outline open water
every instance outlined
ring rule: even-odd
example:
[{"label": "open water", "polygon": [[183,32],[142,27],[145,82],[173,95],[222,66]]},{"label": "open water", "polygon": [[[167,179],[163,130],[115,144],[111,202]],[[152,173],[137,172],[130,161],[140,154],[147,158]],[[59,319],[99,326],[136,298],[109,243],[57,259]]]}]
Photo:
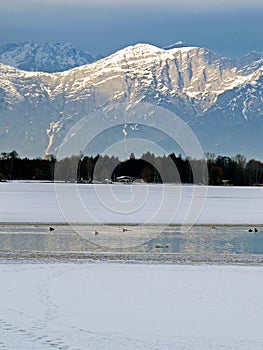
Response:
[{"label": "open water", "polygon": [[244,261],[243,257],[252,257],[263,264],[263,227],[257,226],[230,226],[226,225],[218,226],[203,225],[190,227],[172,226],[164,227],[160,226],[134,225],[61,225],[61,224],[49,226],[45,224],[0,224],[0,257],[39,257],[88,258],[111,257],[129,259],[136,257],[140,260],[144,260],[148,258],[167,261],[173,256],[173,260],[180,259],[191,259],[199,257],[198,261],[219,261],[226,257],[233,261]]}]

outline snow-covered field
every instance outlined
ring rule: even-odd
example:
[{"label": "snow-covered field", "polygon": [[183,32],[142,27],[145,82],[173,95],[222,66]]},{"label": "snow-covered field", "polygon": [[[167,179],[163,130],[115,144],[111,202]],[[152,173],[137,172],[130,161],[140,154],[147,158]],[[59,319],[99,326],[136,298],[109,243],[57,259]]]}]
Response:
[{"label": "snow-covered field", "polygon": [[261,350],[263,345],[263,335],[262,331],[263,315],[262,281],[263,267],[229,266],[192,266],[102,263],[25,263],[7,262],[0,265],[1,284],[0,289],[0,350],[38,350],[53,349],[86,350],[130,350],[147,349],[162,350],[166,349],[187,350]]},{"label": "snow-covered field", "polygon": [[170,223],[181,224],[185,223],[198,224],[263,224],[263,187],[219,187],[160,185],[143,185],[139,184],[133,185],[94,185],[53,183],[30,183],[8,182],[0,184],[0,222],[44,222],[49,223],[53,222],[104,223],[146,223],[150,224],[163,223]]}]

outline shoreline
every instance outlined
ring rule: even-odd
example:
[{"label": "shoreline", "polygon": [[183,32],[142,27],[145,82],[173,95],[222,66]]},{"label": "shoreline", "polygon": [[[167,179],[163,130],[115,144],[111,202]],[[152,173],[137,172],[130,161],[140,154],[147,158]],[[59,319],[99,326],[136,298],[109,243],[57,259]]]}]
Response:
[{"label": "shoreline", "polygon": [[106,253],[87,253],[69,252],[65,253],[49,252],[33,252],[23,251],[19,252],[9,251],[0,251],[0,264],[7,262],[32,263],[75,263],[88,262],[132,264],[159,265],[203,265],[254,266],[263,266],[263,255],[259,254],[218,254],[214,255],[173,253],[122,253],[116,252]]}]

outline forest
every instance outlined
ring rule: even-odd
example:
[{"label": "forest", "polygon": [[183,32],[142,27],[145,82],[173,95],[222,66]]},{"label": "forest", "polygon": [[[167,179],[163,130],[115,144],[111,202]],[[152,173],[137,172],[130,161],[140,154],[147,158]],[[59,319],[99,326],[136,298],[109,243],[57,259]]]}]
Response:
[{"label": "forest", "polygon": [[188,183],[218,185],[237,185],[241,186],[250,185],[258,185],[263,184],[263,162],[253,159],[247,160],[244,156],[239,154],[233,157],[223,156],[217,156],[212,153],[205,153],[205,159],[189,159],[173,153],[169,155],[157,156],[149,152],[144,153],[139,160],[131,153],[129,159],[121,161],[117,157],[104,155],[90,156],[84,155],[78,156],[74,155],[58,160],[53,155],[49,155],[44,158],[20,158],[16,151],[10,152],[2,152],[0,156],[0,181],[21,180],[52,181],[58,181],[92,183],[117,181],[120,176],[128,176],[135,180],[137,179],[149,183]]}]

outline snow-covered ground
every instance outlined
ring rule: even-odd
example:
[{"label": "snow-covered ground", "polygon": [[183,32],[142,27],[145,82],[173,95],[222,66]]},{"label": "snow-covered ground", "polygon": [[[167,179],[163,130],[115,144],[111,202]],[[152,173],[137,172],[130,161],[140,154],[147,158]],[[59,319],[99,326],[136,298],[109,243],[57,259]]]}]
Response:
[{"label": "snow-covered ground", "polygon": [[63,223],[67,222],[90,223],[146,223],[150,224],[163,223],[170,223],[181,224],[185,223],[198,224],[263,224],[263,187],[218,187],[162,185],[144,185],[140,184],[132,185],[102,185],[95,185],[52,183],[30,183],[8,182],[0,184],[0,222],[44,222],[49,223],[54,222]]},{"label": "snow-covered ground", "polygon": [[263,316],[262,279],[263,267],[231,266],[188,266],[108,263],[52,263],[48,264],[7,262],[0,264],[1,283],[0,288],[0,350],[38,350],[53,349],[86,350],[130,350],[134,349],[175,350],[261,350],[263,345],[263,335],[262,330]]}]

